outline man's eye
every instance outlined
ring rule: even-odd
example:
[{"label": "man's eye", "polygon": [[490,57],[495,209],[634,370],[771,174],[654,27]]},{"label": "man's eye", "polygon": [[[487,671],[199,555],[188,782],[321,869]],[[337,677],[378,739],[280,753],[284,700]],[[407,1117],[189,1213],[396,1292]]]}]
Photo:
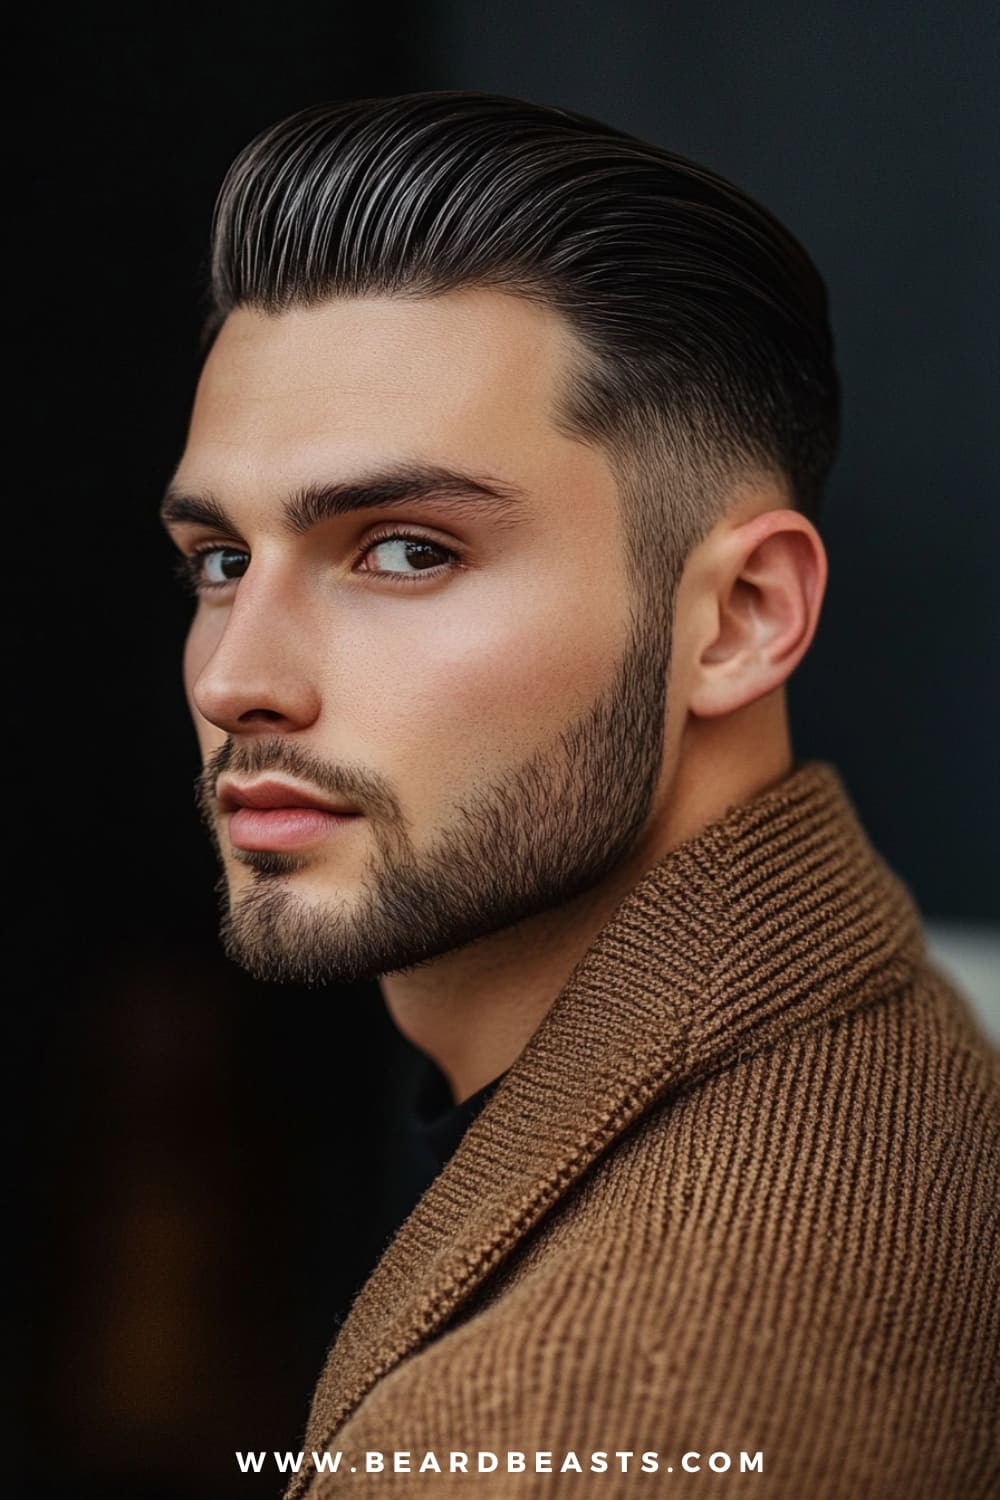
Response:
[{"label": "man's eye", "polygon": [[455,554],[445,547],[428,539],[403,536],[393,536],[380,539],[368,547],[364,555],[364,571],[377,573],[410,576],[448,565],[455,561]]},{"label": "man's eye", "polygon": [[242,576],[249,563],[249,554],[233,547],[216,546],[199,550],[182,558],[180,563],[181,577],[197,592],[220,588]]}]

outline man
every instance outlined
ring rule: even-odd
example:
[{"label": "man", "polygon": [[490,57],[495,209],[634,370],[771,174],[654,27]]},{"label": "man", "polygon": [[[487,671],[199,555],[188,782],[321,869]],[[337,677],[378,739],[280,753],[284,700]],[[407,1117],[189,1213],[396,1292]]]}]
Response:
[{"label": "man", "polygon": [[823,284],[802,248],[768,213],[710,172],[585,117],[494,96],[445,92],[311,109],[267,132],[240,155],[223,186],[214,226],[211,337],[186,446],[163,509],[197,599],[184,672],[204,759],[199,798],[224,870],[226,950],[257,976],[329,983],[379,975],[388,1010],[465,1112],[436,1175],[354,1302],[320,1376],[291,1496],[465,1490],[481,1496],[697,1491],[775,1496],[986,1496],[992,1472],[990,1360],[997,1334],[992,1202],[998,1179],[996,1065],[963,1000],[928,966],[915,903],[870,845],[834,766],[793,758],[784,687],[815,634],[828,570],[816,518],[837,435],[838,396]]}]

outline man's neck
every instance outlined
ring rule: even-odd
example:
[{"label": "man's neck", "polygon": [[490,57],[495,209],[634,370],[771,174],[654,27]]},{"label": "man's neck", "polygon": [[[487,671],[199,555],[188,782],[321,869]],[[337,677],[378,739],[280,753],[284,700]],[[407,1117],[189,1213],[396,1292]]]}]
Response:
[{"label": "man's neck", "polygon": [[438,1065],[448,1078],[456,1103],[466,1099],[509,1067],[527,1044],[574,969],[627,894],[670,849],[692,837],[732,805],[743,802],[786,775],[793,763],[787,733],[772,738],[769,750],[755,755],[745,750],[736,761],[725,748],[720,726],[711,721],[686,732],[669,786],[661,789],[660,807],[628,858],[597,886],[561,906],[525,920],[407,972],[383,976],[381,986],[387,1007],[399,1030]]}]

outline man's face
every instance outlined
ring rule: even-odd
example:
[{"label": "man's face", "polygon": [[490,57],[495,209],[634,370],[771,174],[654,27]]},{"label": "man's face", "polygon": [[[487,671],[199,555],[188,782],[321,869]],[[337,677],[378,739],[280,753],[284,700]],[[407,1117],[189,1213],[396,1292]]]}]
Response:
[{"label": "man's face", "polygon": [[222,861],[226,896],[224,935],[230,954],[261,977],[352,980],[408,967],[561,903],[600,880],[631,851],[647,817],[661,766],[667,643],[638,628],[615,482],[603,452],[556,429],[552,407],[573,341],[562,318],[525,300],[477,289],[422,299],[342,299],[272,317],[241,308],[227,319],[206,363],[166,513],[172,534],[194,569],[200,592],[185,651],[185,684],[205,763],[198,797]]}]

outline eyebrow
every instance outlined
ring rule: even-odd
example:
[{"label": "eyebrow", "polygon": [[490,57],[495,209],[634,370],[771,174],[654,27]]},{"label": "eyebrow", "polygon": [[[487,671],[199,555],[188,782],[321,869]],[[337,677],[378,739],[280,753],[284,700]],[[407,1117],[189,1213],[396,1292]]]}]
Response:
[{"label": "eyebrow", "polygon": [[[478,476],[435,464],[405,464],[335,482],[307,484],[286,498],[281,507],[281,518],[284,529],[294,535],[302,535],[326,520],[360,510],[432,499],[515,524],[526,508],[526,493],[506,481]],[[234,535],[239,534],[219,500],[210,494],[192,494],[171,483],[160,506],[160,519],[165,526],[193,523]]]}]

